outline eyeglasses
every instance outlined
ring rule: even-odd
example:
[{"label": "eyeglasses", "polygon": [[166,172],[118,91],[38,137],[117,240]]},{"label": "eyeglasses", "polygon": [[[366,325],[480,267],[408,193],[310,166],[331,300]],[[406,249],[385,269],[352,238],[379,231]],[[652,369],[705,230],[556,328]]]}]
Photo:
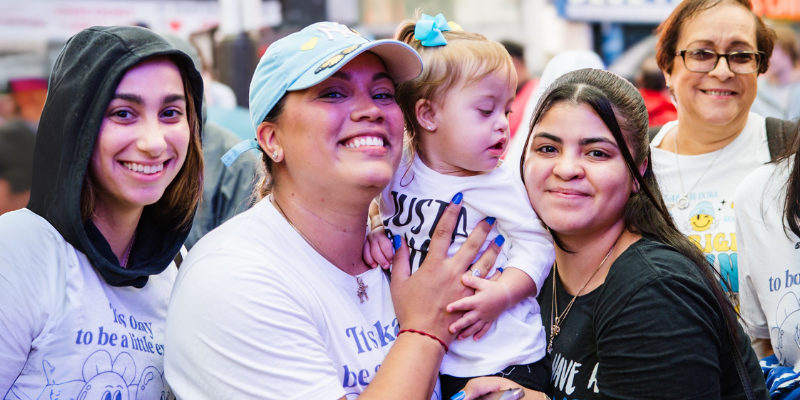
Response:
[{"label": "eyeglasses", "polygon": [[710,50],[698,49],[686,49],[677,51],[675,55],[682,57],[685,65],[688,70],[694,72],[709,72],[715,69],[718,63],[720,58],[725,58],[729,68],[732,72],[739,74],[750,74],[758,72],[759,68],[764,57],[765,53],[761,51],[738,51],[725,54],[716,53]]}]

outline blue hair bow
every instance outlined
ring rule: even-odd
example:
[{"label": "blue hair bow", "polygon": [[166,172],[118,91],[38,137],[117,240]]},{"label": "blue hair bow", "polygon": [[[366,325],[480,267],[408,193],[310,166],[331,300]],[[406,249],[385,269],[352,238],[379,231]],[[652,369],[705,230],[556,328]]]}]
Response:
[{"label": "blue hair bow", "polygon": [[443,46],[447,44],[442,32],[448,31],[452,30],[443,14],[441,13],[433,17],[423,13],[421,19],[416,24],[414,34],[415,39],[419,40],[423,46],[428,47]]}]

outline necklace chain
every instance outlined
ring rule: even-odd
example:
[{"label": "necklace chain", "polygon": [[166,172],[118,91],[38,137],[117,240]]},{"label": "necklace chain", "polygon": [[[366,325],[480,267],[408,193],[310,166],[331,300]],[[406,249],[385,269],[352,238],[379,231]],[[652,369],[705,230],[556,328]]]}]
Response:
[{"label": "necklace chain", "polygon": [[675,154],[677,171],[679,176],[679,181],[681,188],[681,195],[676,203],[671,206],[670,209],[676,205],[681,209],[686,209],[689,205],[688,194],[697,186],[704,176],[719,157],[724,147],[717,152],[717,154],[711,162],[706,168],[691,188],[687,192],[684,189],[679,162],[679,158],[677,140],[678,132],[676,129],[674,137]]},{"label": "necklace chain", "polygon": [[619,238],[617,238],[605,257],[597,267],[592,274],[575,295],[562,313],[558,316],[556,291],[557,263],[554,263],[553,268],[553,289],[551,315],[551,333],[548,345],[547,352],[552,353],[553,343],[555,338],[560,332],[561,325],[576,300],[602,267],[612,253]]},{"label": "necklace chain", "polygon": [[[274,196],[270,196],[271,202],[287,222],[316,252],[334,266],[337,265],[329,258],[296,227],[284,212]],[[367,292],[368,285],[365,285],[361,277],[356,276],[355,278],[358,286],[357,293],[361,303],[363,303],[365,299],[369,300]]]},{"label": "necklace chain", "polygon": [[120,264],[122,268],[127,268],[127,266],[134,241],[135,241],[136,231],[134,231],[133,235]]}]

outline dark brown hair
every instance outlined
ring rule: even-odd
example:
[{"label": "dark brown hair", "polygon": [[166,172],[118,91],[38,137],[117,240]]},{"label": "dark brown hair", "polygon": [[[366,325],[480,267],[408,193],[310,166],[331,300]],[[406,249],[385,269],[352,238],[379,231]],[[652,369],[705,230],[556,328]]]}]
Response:
[{"label": "dark brown hair", "polygon": [[756,23],[756,36],[757,50],[766,53],[758,71],[759,75],[766,72],[769,66],[769,62],[774,46],[776,38],[775,32],[765,24],[759,16],[752,11],[753,7],[750,0],[685,0],[678,4],[667,19],[659,25],[657,30],[658,40],[656,48],[656,57],[659,67],[667,73],[671,73],[676,54],[678,41],[685,23],[702,12],[721,4],[738,4],[750,11]]},{"label": "dark brown hair", "polygon": [[[729,329],[738,340],[736,311],[720,285],[725,284],[720,274],[708,261],[700,249],[677,229],[665,204],[654,173],[650,152],[648,133],[648,113],[643,99],[636,88],[628,81],[612,73],[596,69],[583,69],[566,74],[555,81],[542,96],[534,113],[520,163],[520,173],[525,183],[524,166],[533,128],[551,108],[560,104],[586,105],[593,109],[613,135],[635,184],[640,189],[631,195],[626,205],[623,218],[627,230],[670,246],[693,262],[701,273],[706,283],[721,306]],[[558,237],[557,232],[551,232],[558,247],[566,251],[570,251]],[[639,173],[639,168],[645,160],[647,164],[644,174]]]},{"label": "dark brown hair", "polygon": [[[200,117],[196,112],[193,88],[188,74],[182,61],[169,57],[180,70],[186,101],[187,120],[190,132],[190,138],[185,161],[180,171],[168,186],[160,199],[152,206],[158,216],[168,220],[176,220],[178,229],[189,227],[195,211],[202,197],[203,179],[203,162],[201,138],[201,124]],[[96,201],[96,184],[88,171],[84,176],[81,194],[81,216],[84,221],[88,220],[94,212]]]}]

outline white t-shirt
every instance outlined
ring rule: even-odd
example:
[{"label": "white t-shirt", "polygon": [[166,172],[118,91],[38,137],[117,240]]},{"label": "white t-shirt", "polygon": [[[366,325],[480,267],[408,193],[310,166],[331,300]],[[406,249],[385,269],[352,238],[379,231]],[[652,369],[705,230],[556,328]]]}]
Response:
[{"label": "white t-shirt", "polygon": [[[414,157],[409,171],[405,157],[391,182],[381,195],[380,211],[387,233],[404,236],[410,248],[412,271],[416,271],[425,255],[436,223],[455,194],[463,193],[463,204],[448,255],[453,256],[476,226],[487,217],[495,217],[496,221],[476,260],[495,238],[500,233],[508,239],[494,267],[515,267],[527,273],[540,289],[549,272],[555,257],[552,239],[531,207],[524,187],[514,177],[511,166],[504,164],[489,173],[470,177],[459,177],[440,174],[427,167],[418,157]],[[453,342],[442,363],[440,371],[444,374],[461,377],[495,374],[510,365],[530,364],[539,360],[545,355],[545,336],[538,303],[533,295],[502,313],[488,333],[479,341],[469,339]]]},{"label": "white t-shirt", "polygon": [[800,328],[800,240],[788,227],[784,229],[785,218],[783,214],[790,164],[782,162],[763,166],[752,173],[744,180],[736,194],[736,209],[739,252],[739,278],[741,313],[751,336],[770,339],[774,351],[782,365],[794,367],[800,357],[800,342],[796,336]]},{"label": "white t-shirt", "polygon": [[143,288],[109,286],[83,253],[76,250],[44,219],[25,208],[0,216],[0,392],[7,399],[99,399],[160,400],[173,397],[163,377],[164,329],[169,295],[178,270],[173,264],[160,274],[151,276]]},{"label": "white t-shirt", "polygon": [[[737,303],[739,288],[737,244],[735,229],[734,196],[742,180],[751,172],[770,161],[769,149],[767,144],[765,118],[750,112],[745,129],[730,143],[719,151],[698,155],[678,155],[679,163],[675,163],[677,154],[657,148],[666,134],[677,125],[677,120],[664,125],[651,144],[653,166],[666,204],[678,228],[701,248],[709,261],[717,268],[733,290],[732,299]],[[688,191],[689,206],[683,209],[678,207],[677,203],[682,194],[681,179],[683,190]]]},{"label": "white t-shirt", "polygon": [[323,399],[356,398],[373,378],[393,343],[399,330],[390,294],[388,280],[380,268],[358,275],[367,287],[368,301],[359,302],[357,278],[347,274],[320,256],[287,222],[266,198],[249,210],[233,218],[205,236],[193,247],[180,269],[170,303],[166,342],[170,349],[165,360],[166,376],[178,399]]}]

